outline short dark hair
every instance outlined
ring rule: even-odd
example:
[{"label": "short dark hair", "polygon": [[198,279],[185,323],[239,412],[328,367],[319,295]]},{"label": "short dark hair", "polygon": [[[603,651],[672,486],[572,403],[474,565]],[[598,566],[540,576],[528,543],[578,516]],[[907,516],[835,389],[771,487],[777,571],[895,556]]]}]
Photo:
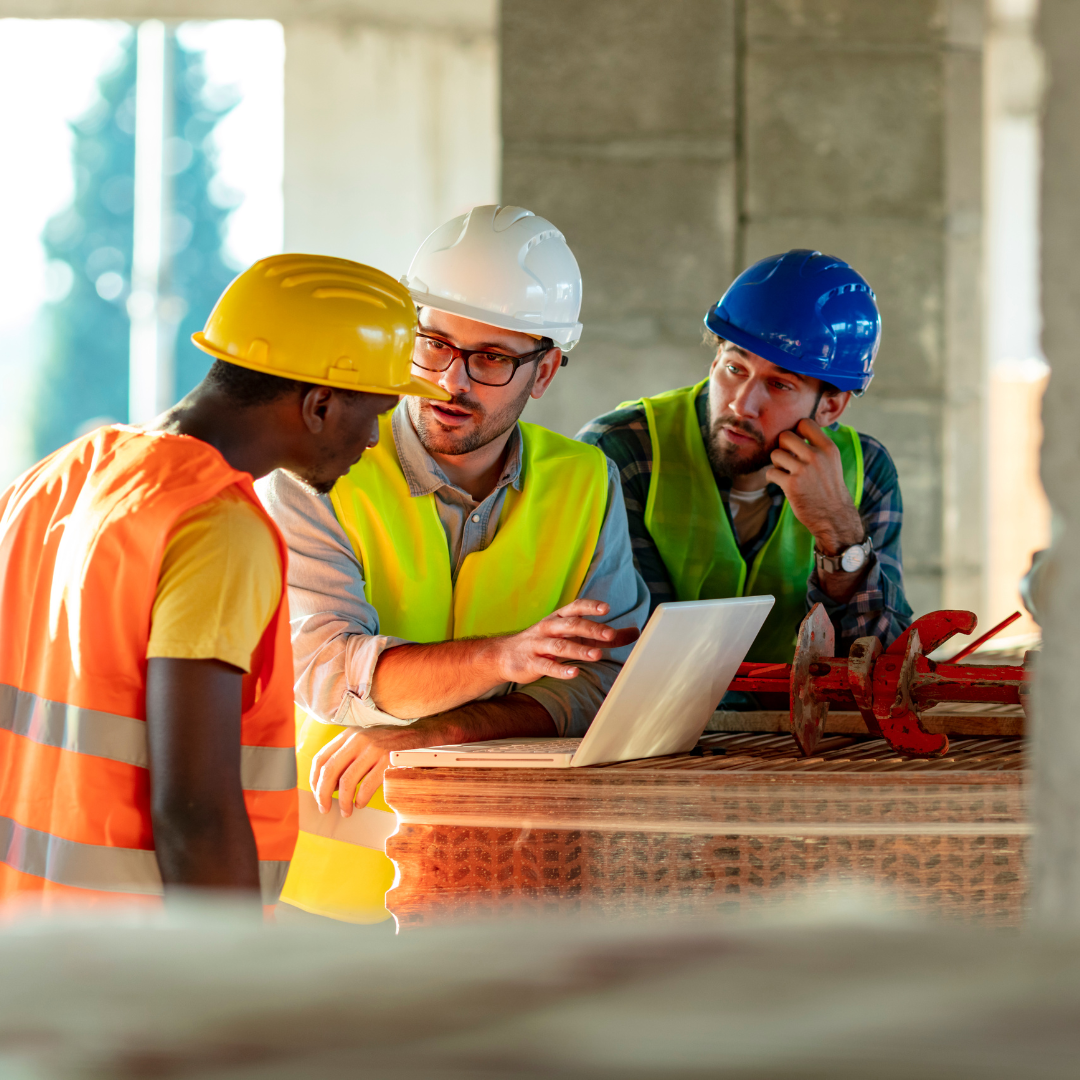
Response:
[{"label": "short dark hair", "polygon": [[[232,403],[240,407],[251,407],[267,404],[291,395],[302,396],[317,384],[269,374],[216,359],[205,377],[205,382],[214,389],[220,392]],[[348,396],[358,395],[358,391],[337,389],[338,393]]]},{"label": "short dark hair", "polygon": [[[727,340],[720,337],[707,328],[706,328],[703,335],[703,343],[713,349],[719,349]],[[834,385],[824,380],[819,379],[820,385],[820,392],[819,397],[826,394],[831,396],[841,393],[840,389]],[[794,375],[800,373],[790,372]],[[805,378],[813,376],[800,376]]]}]

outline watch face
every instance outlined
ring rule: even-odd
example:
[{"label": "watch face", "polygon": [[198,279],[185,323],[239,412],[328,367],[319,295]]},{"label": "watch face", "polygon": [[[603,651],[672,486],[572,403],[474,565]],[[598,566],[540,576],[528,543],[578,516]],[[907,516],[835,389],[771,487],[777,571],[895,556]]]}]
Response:
[{"label": "watch face", "polygon": [[856,545],[846,549],[843,553],[840,560],[841,566],[844,571],[849,573],[854,572],[862,568],[866,560],[866,553],[864,549],[861,545]]}]

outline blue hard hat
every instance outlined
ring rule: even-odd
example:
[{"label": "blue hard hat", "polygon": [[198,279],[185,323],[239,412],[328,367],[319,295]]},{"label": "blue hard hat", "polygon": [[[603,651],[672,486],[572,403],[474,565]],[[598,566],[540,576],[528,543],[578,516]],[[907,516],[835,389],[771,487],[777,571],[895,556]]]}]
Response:
[{"label": "blue hard hat", "polygon": [[792,372],[821,379],[843,390],[863,393],[873,378],[873,363],[881,338],[881,321],[874,294],[865,280],[848,263],[817,251],[798,249],[763,259],[740,274],[717,303],[710,308],[704,319],[706,327],[718,336]]}]

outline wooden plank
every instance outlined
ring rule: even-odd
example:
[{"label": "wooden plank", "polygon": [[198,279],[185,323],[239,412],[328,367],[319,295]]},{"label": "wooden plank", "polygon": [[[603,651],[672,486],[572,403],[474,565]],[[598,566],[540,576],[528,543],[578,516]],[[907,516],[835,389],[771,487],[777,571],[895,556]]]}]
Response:
[{"label": "wooden plank", "polygon": [[902,894],[905,907],[960,919],[1015,926],[1021,921],[1027,889],[1027,776],[1022,738],[958,736],[946,758],[929,761],[902,758],[881,738],[830,732],[810,759],[800,757],[789,735],[765,732],[707,733],[693,753],[582,769],[391,769],[385,774],[385,798],[399,814],[399,826],[385,849],[400,871],[386,902],[404,927],[504,914],[595,912],[617,914],[750,909],[807,896],[816,888],[856,882]]},{"label": "wooden plank", "polygon": [[[951,736],[1021,737],[1026,734],[1025,718],[1021,706],[1003,705],[990,706],[980,703],[956,703],[938,706],[921,714],[927,731]],[[738,712],[717,711],[707,725],[706,732],[790,732],[790,717],[788,711],[760,711]],[[868,730],[862,716],[857,712],[830,710],[825,725],[825,733],[867,735]]]}]

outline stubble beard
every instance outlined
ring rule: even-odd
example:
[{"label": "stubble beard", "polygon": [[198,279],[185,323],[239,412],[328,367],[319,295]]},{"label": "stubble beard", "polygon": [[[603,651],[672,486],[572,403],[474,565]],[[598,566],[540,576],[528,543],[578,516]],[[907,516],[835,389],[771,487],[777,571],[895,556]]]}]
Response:
[{"label": "stubble beard", "polygon": [[[730,479],[754,473],[771,465],[771,455],[780,443],[778,439],[770,446],[766,447],[758,430],[748,422],[740,420],[729,413],[714,417],[710,410],[710,428],[706,448],[711,465],[717,475]],[[722,431],[726,428],[733,429],[749,435],[757,440],[758,444],[756,448],[744,450],[722,440]]]},{"label": "stubble beard", "polygon": [[413,396],[407,399],[409,415],[422,446],[430,454],[440,454],[446,456],[461,456],[482,448],[506,433],[518,420],[529,398],[536,377],[535,373],[519,395],[490,416],[480,403],[467,395],[456,395],[447,403],[469,410],[473,415],[475,423],[471,430],[460,434],[439,424],[438,420],[422,408],[422,399]]}]

